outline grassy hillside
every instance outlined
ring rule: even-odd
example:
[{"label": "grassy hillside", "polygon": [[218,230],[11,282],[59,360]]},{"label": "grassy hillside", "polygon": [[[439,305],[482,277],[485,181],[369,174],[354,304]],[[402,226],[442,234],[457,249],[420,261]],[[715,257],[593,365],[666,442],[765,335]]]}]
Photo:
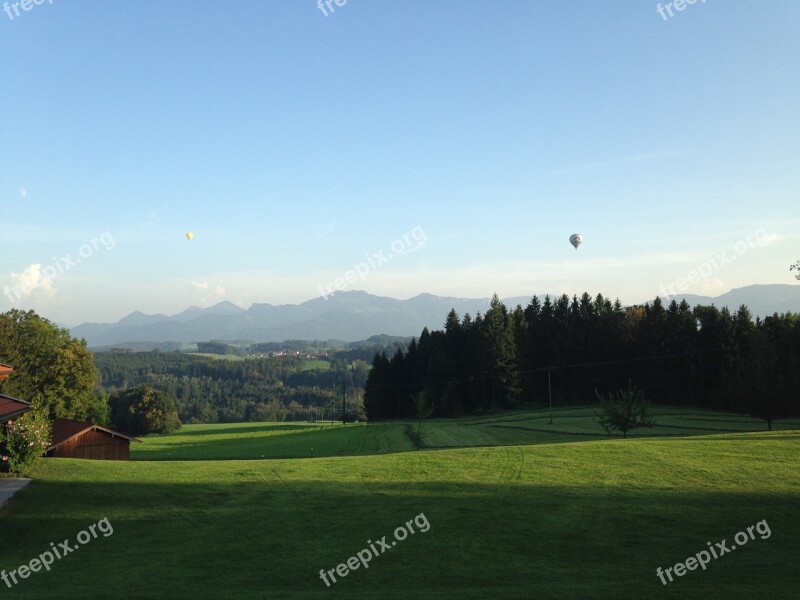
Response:
[{"label": "grassy hillside", "polygon": [[[729,433],[680,438],[601,439],[579,436],[584,442],[410,451],[403,424],[335,427],[284,424],[260,427],[249,425],[188,428],[180,435],[150,440],[137,454],[154,456],[169,446],[199,455],[234,454],[237,438],[246,453],[269,442],[283,452],[300,452],[310,440],[331,452],[356,454],[299,460],[158,461],[104,462],[49,459],[39,467],[35,480],[0,515],[4,543],[0,547],[0,568],[9,571],[107,516],[115,533],[94,540],[43,571],[2,592],[6,598],[329,598],[458,599],[587,598],[789,598],[800,585],[799,559],[800,431]],[[664,587],[656,576],[656,567],[667,568],[726,538],[766,518],[772,536],[753,541]],[[331,570],[365,547],[423,512],[431,530],[414,534],[328,588],[319,578],[319,569]],[[498,435],[560,435],[524,431],[532,415],[506,414],[487,422],[477,419],[430,424],[440,439],[454,444],[456,428]],[[704,416],[673,414],[674,421],[692,427]]]},{"label": "grassy hillside", "polygon": [[347,455],[351,456],[402,451],[415,449],[403,426],[395,423],[365,425],[361,424],[342,424],[296,422],[292,423],[244,423],[209,425],[185,425],[179,432],[169,435],[145,437],[142,444],[135,444],[132,448],[132,460],[206,460],[284,458],[304,458]]},{"label": "grassy hillside", "polygon": [[[389,422],[368,424],[314,423],[296,422],[292,423],[247,423],[185,426],[177,433],[164,436],[149,436],[143,443],[133,445],[133,460],[200,460],[223,459],[299,458],[364,455],[416,450],[405,429],[417,426],[409,422]],[[425,447],[429,449],[441,448],[556,443],[610,439],[594,419],[595,407],[581,407],[554,411],[552,425],[547,410],[505,412],[487,416],[425,421],[423,425]],[[658,407],[653,410],[657,427],[634,430],[630,437],[675,436],[691,436],[723,433],[764,431],[764,422],[739,415],[686,408]],[[800,429],[800,419],[775,422],[775,429]]]}]

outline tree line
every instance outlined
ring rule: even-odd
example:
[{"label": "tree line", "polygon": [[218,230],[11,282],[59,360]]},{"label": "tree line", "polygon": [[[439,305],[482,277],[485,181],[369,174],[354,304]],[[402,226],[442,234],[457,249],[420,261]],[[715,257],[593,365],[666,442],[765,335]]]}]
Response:
[{"label": "tree line", "polygon": [[695,406],[745,412],[771,423],[773,419],[800,415],[800,316],[789,313],[754,320],[746,305],[733,312],[713,306],[690,307],[687,302],[663,304],[660,297],[641,306],[626,307],[599,294],[593,298],[586,292],[579,297],[563,295],[555,299],[533,297],[525,308],[519,305],[510,311],[495,294],[486,313],[461,317],[452,309],[442,329],[431,332],[427,328],[403,350],[375,353],[366,387],[364,405],[369,420],[415,417],[415,399],[421,392],[437,417],[513,408],[522,404],[545,405],[551,397],[554,405],[594,403],[595,393],[621,388],[630,380],[646,392],[652,403]]}]

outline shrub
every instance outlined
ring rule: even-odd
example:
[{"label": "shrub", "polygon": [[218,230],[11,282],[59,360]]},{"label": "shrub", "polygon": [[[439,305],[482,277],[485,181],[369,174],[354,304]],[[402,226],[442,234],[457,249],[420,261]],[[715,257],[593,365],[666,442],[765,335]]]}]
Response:
[{"label": "shrub", "polygon": [[18,419],[10,421],[0,428],[0,469],[6,472],[19,473],[44,454],[50,443],[51,429],[51,422],[45,417],[37,413],[29,412]]}]

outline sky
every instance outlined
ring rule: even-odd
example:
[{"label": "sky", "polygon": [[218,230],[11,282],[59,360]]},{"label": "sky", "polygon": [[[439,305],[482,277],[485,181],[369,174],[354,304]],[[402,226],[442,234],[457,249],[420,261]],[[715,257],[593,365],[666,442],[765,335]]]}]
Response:
[{"label": "sky", "polygon": [[[341,289],[407,299],[420,293],[472,297],[598,292],[630,305],[673,292],[715,296],[745,284],[797,284],[788,266],[800,258],[800,35],[800,2],[699,1],[678,7],[647,1],[347,1],[320,9],[315,0],[152,2],[42,0],[25,10],[11,2],[0,13],[0,91],[0,311],[29,308],[61,324],[116,321],[132,311],[170,314],[227,300],[246,308],[253,303],[298,303]],[[585,238],[577,251],[568,242],[574,232]]]}]

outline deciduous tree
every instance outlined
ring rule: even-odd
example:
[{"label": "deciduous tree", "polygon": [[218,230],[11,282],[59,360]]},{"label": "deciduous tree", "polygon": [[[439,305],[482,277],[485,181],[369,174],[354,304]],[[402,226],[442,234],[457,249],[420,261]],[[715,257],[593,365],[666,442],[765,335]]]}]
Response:
[{"label": "deciduous tree", "polygon": [[147,386],[140,386],[115,392],[108,398],[111,409],[111,419],[114,426],[121,431],[133,435],[143,435],[153,433],[170,433],[179,429],[181,425],[176,408],[174,398],[170,395],[156,390]]},{"label": "deciduous tree", "polygon": [[602,411],[598,420],[599,424],[609,433],[619,430],[626,439],[627,432],[633,429],[643,427],[650,427],[654,424],[649,414],[649,402],[644,399],[644,393],[635,386],[629,380],[627,389],[621,389],[616,392],[610,392],[607,397],[603,397],[595,390]]}]

